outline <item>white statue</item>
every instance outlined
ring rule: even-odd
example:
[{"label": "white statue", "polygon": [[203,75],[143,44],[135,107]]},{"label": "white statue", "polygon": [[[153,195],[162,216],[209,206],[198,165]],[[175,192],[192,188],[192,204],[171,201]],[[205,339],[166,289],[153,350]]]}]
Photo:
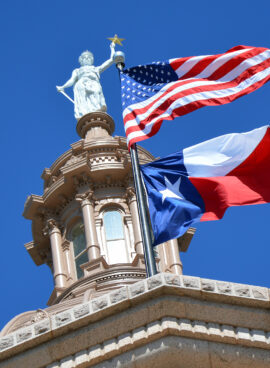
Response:
[{"label": "white statue", "polygon": [[111,42],[110,46],[111,52],[110,58],[101,65],[96,67],[93,65],[94,59],[93,54],[89,51],[85,51],[80,55],[79,60],[81,67],[74,70],[70,79],[62,86],[58,86],[56,87],[58,91],[64,93],[66,97],[69,97],[64,92],[64,89],[73,86],[74,96],[74,110],[75,118],[79,119],[85,114],[97,111],[107,112],[107,108],[100,81],[100,74],[114,63],[115,47],[115,42]]}]

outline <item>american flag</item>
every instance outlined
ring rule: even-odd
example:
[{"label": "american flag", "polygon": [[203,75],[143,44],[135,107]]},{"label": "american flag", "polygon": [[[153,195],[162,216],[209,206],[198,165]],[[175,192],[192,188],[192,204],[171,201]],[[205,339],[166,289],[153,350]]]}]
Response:
[{"label": "american flag", "polygon": [[226,104],[259,88],[270,79],[270,50],[262,47],[237,46],[222,54],[178,58],[163,62],[156,62],[146,65],[140,65],[121,71],[121,79],[123,114],[125,129],[129,147],[135,143],[149,138],[158,132],[164,119],[170,120],[205,106]]}]

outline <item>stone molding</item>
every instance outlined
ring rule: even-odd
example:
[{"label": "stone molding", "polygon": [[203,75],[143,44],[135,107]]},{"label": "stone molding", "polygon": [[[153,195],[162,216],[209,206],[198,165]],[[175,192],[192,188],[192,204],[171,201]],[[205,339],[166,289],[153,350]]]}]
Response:
[{"label": "stone molding", "polygon": [[134,283],[146,277],[145,269],[144,265],[142,269],[142,267],[136,263],[135,258],[131,264],[124,264],[108,265],[103,257],[102,258],[104,270],[99,270],[93,275],[89,275],[83,278],[76,281],[63,292],[64,293],[54,300],[55,305],[58,305],[58,308],[61,308],[61,303],[66,301],[70,296],[78,298],[77,292],[84,290],[92,290],[94,289],[97,293],[100,289],[104,289],[106,287],[107,292],[109,292],[114,288],[121,287],[121,282]]},{"label": "stone molding", "polygon": [[35,314],[32,316],[31,321],[30,323],[32,324],[38,322],[39,322],[44,319],[49,317],[49,316],[48,312],[42,309],[37,309]]},{"label": "stone molding", "polygon": [[[89,173],[91,170],[91,166],[88,154],[83,154],[85,155],[75,156],[74,155],[74,159],[71,161],[66,163],[60,170],[61,173],[65,176],[67,176],[76,172],[80,172],[82,170],[87,170]],[[75,158],[76,156],[76,160]]]},{"label": "stone molding", "polygon": [[[14,357],[19,367],[27,366],[26,362],[30,354],[23,353],[28,349],[34,349],[31,356],[31,367],[66,367],[63,363],[69,361],[74,363],[74,359],[79,356],[84,356],[86,360],[76,365],[66,365],[70,367],[87,367],[114,356],[122,354],[123,350],[130,350],[166,336],[176,336],[198,340],[239,346],[249,348],[260,348],[268,351],[270,356],[270,329],[269,312],[270,306],[269,289],[261,287],[231,283],[186,276],[180,276],[163,273],[109,293],[33,324],[3,337],[0,341],[0,367],[7,368],[12,367]],[[54,354],[47,356],[45,360],[39,363],[34,354],[38,354],[39,349],[35,349],[42,342],[46,351],[46,343],[57,352],[59,358],[49,362]],[[72,333],[78,334],[78,328],[82,336],[79,345],[66,347],[61,349],[61,344],[65,344],[64,337]],[[92,338],[85,338],[90,333]],[[67,340],[72,342],[72,337]]]},{"label": "stone molding", "polygon": [[[42,176],[44,183],[44,192],[41,196],[33,195],[29,196],[25,203],[23,215],[27,219],[32,220],[32,227],[34,247],[29,248],[29,253],[36,264],[40,264],[44,263],[44,258],[43,253],[49,251],[48,233],[44,234],[43,230],[46,225],[46,220],[50,217],[54,217],[58,220],[60,225],[64,224],[63,215],[67,208],[74,206],[74,198],[83,185],[91,185],[91,189],[95,190],[98,201],[100,206],[100,200],[106,199],[110,191],[112,201],[115,202],[121,197],[121,206],[127,207],[127,201],[124,197],[126,188],[133,185],[129,154],[126,143],[125,137],[113,137],[108,136],[90,140],[81,140],[72,144],[70,149],[64,153],[48,168],[44,169]],[[138,146],[138,151],[142,163],[151,161],[155,158],[143,148]],[[43,213],[49,210],[51,214]],[[96,211],[101,207],[96,206]],[[65,232],[65,228],[60,230]],[[98,216],[97,212],[94,213]]]},{"label": "stone molding", "polygon": [[124,222],[126,224],[131,223],[132,225],[132,216],[129,214],[123,216]]},{"label": "stone molding", "polygon": [[[86,138],[86,135],[89,130],[95,127],[100,127],[104,129],[110,137],[114,131],[115,127],[114,121],[113,120],[111,116],[104,112],[93,112],[83,116],[83,117],[79,119],[76,128],[77,134],[82,138]],[[102,134],[99,135],[102,137]]]},{"label": "stone molding", "polygon": [[88,349],[82,350],[71,356],[65,358],[60,361],[53,362],[45,368],[63,368],[69,365],[71,367],[85,367],[85,363],[89,367],[108,359],[121,355],[122,353],[144,345],[149,341],[160,339],[169,336],[179,336],[187,338],[218,342],[251,347],[264,348],[269,349],[269,342],[270,334],[260,330],[252,330],[241,328],[234,328],[233,326],[216,324],[199,321],[194,321],[187,319],[179,319],[172,317],[165,317],[159,320],[130,331],[116,338],[107,340]]}]

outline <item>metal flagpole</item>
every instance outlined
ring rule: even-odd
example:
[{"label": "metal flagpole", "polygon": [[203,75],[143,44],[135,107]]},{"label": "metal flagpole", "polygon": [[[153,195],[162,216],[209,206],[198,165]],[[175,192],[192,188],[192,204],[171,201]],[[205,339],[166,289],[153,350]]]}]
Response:
[{"label": "metal flagpole", "polygon": [[[130,149],[131,161],[134,179],[137,200],[138,204],[140,225],[141,229],[144,250],[146,265],[147,273],[148,277],[152,276],[157,274],[156,265],[152,244],[151,236],[148,218],[146,199],[144,194],[144,190],[141,176],[140,172],[139,161],[136,144],[133,144]],[[124,54],[121,52],[117,52],[114,58],[117,67],[120,73],[122,71],[125,65],[124,62]]]},{"label": "metal flagpole", "polygon": [[130,153],[133,173],[138,205],[140,222],[141,230],[143,241],[144,250],[147,267],[147,271],[148,277],[152,276],[157,274],[155,258],[154,256],[151,237],[150,229],[148,219],[147,206],[140,172],[138,155],[137,150],[137,145],[133,144],[130,149]]}]

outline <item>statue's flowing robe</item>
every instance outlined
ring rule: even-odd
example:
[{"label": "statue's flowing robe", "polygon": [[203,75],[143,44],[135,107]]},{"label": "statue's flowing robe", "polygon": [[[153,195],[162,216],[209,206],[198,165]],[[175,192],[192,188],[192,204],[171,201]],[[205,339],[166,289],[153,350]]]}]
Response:
[{"label": "statue's flowing robe", "polygon": [[100,74],[98,68],[91,66],[84,66],[74,71],[77,80],[74,86],[74,111],[76,119],[80,119],[84,115],[91,112],[100,111],[106,111],[107,109],[104,96],[100,82]]}]

